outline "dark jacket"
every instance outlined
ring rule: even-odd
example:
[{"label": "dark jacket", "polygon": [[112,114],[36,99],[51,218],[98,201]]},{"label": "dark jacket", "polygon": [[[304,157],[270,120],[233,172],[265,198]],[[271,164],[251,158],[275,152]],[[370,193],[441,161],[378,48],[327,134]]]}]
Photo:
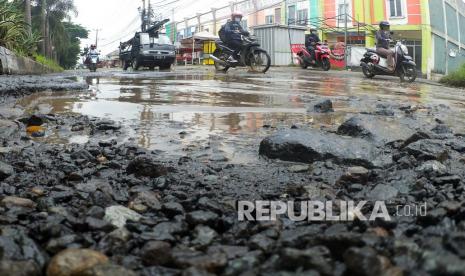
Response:
[{"label": "dark jacket", "polygon": [[318,35],[313,33],[311,33],[308,38],[308,46],[311,46],[321,41],[320,40],[320,39]]},{"label": "dark jacket", "polygon": [[225,25],[225,34],[228,41],[235,40],[241,40],[241,34],[243,35],[247,35],[250,33],[243,29],[239,22],[233,21],[228,21]]},{"label": "dark jacket", "polygon": [[389,40],[391,39],[391,35],[389,31],[382,30],[378,30],[376,33],[376,37],[377,43],[376,47],[378,48],[382,48],[389,49]]}]

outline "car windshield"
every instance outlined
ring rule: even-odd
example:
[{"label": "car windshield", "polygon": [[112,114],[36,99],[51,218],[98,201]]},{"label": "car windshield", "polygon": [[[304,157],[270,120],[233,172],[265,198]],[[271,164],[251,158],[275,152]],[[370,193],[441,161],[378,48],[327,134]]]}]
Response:
[{"label": "car windshield", "polygon": [[140,36],[140,41],[142,45],[151,44],[151,43],[156,44],[166,44],[170,45],[172,44],[169,38],[165,35],[159,34],[158,37],[150,37],[149,34],[145,33],[141,33]]}]

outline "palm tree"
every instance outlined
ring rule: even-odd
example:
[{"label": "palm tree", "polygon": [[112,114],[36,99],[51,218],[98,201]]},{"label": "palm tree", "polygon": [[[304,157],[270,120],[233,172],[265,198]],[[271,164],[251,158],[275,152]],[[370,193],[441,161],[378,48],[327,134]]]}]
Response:
[{"label": "palm tree", "polygon": [[64,20],[70,20],[70,13],[78,14],[73,0],[35,0],[35,6],[33,10],[33,23],[40,32],[42,34],[43,40],[41,44],[41,52],[46,56],[51,57],[55,55],[52,52],[59,48],[63,48],[62,44],[66,42],[66,31],[64,27]]},{"label": "palm tree", "polygon": [[27,30],[29,35],[32,35],[32,26],[31,9],[31,1],[29,0],[25,0],[25,21],[27,25]]},{"label": "palm tree", "polygon": [[34,34],[29,34],[27,30],[27,24],[25,21],[23,13],[19,3],[6,0],[0,0],[0,45],[23,55],[32,55],[35,51],[35,46],[38,40]]},{"label": "palm tree", "polygon": [[41,28],[42,39],[41,44],[41,53],[45,56],[47,56],[47,45],[48,37],[46,29],[47,31],[47,17],[46,13],[47,1],[45,0],[41,0],[40,10]]}]

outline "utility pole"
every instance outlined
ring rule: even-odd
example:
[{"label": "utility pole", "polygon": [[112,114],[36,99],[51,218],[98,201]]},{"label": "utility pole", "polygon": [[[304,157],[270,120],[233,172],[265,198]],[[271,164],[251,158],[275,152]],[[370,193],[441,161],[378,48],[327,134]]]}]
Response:
[{"label": "utility pole", "polygon": [[143,5],[142,3],[141,20],[141,31],[144,32],[146,31],[146,1],[144,0],[142,0]]},{"label": "utility pole", "polygon": [[151,6],[151,2],[152,1],[148,0],[148,5],[147,20],[147,26],[149,29],[151,25],[152,11]]},{"label": "utility pole", "polygon": [[94,29],[94,31],[96,31],[95,45],[97,48],[98,44],[98,35],[100,30],[103,30],[101,29]]},{"label": "utility pole", "polygon": [[347,0],[344,0],[344,14],[345,20],[344,18],[345,29],[344,36],[345,50],[344,54],[345,62],[345,68],[347,71],[348,67],[348,47],[347,43],[348,39],[348,17]]},{"label": "utility pole", "polygon": [[31,1],[29,0],[25,0],[25,19],[27,26],[27,31],[29,35],[32,35],[32,28],[31,11]]},{"label": "utility pole", "polygon": [[171,26],[172,26],[171,30],[172,34],[172,39],[171,37],[173,44],[176,40],[177,32],[177,24],[175,20],[175,11],[173,7],[171,10]]}]

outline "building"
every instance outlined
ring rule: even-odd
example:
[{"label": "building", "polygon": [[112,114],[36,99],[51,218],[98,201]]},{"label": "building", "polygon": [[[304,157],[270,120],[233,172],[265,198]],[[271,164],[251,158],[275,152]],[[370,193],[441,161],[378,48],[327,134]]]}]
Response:
[{"label": "building", "polygon": [[420,71],[425,75],[429,77],[439,74],[446,74],[456,69],[465,62],[465,0],[311,0],[245,0],[237,2],[232,2],[227,6],[194,16],[172,24],[169,29],[174,40],[191,36],[193,32],[208,31],[216,34],[221,25],[225,23],[232,11],[238,10],[244,13],[243,25],[248,28],[259,25],[273,24],[296,25],[318,28],[322,38],[333,44],[344,41],[345,37],[346,15],[347,10],[347,23],[348,39],[347,44],[353,46],[371,47],[375,46],[375,35],[379,22],[385,20],[390,21],[394,35],[394,39],[401,39],[405,42]]},{"label": "building", "polygon": [[394,39],[404,40],[409,49],[409,53],[413,57],[422,73],[429,77],[436,73],[445,74],[456,69],[465,62],[465,4],[463,0],[436,0],[432,1],[424,0],[353,0],[349,1],[339,0],[313,0],[323,6],[322,13],[324,21],[322,26],[324,37],[330,41],[344,41],[345,10],[349,11],[347,21],[349,33],[348,40],[348,45],[364,45],[372,48],[375,44],[375,32],[380,21],[386,20],[390,22],[394,33]]}]

